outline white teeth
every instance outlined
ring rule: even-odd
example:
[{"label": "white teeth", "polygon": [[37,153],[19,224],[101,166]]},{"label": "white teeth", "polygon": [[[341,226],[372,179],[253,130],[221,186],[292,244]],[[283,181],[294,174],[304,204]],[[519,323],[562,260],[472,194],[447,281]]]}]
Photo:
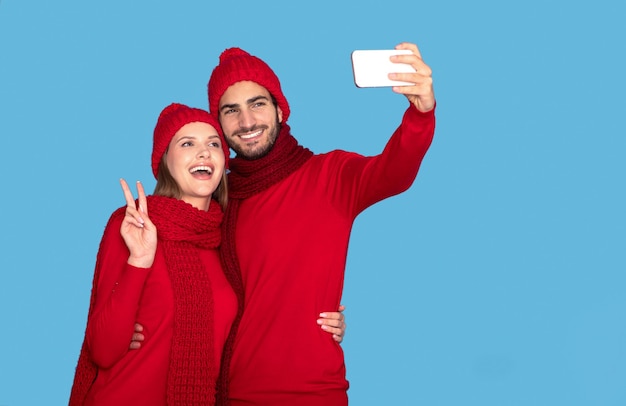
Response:
[{"label": "white teeth", "polygon": [[190,173],[195,173],[199,171],[204,171],[208,172],[209,175],[213,173],[213,171],[210,167],[206,166],[199,166],[191,169]]},{"label": "white teeth", "polygon": [[242,135],[241,136],[242,139],[247,139],[255,137],[261,134],[262,132],[262,130],[255,132],[250,134]]}]

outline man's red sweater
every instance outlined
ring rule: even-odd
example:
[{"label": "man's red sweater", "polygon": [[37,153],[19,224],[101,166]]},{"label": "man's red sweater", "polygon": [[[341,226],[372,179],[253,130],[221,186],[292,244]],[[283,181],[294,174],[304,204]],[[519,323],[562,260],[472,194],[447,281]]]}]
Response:
[{"label": "man's red sweater", "polygon": [[346,405],[348,384],[345,375],[344,355],[341,346],[316,324],[320,312],[338,308],[341,298],[350,232],[356,216],[369,206],[381,200],[404,191],[413,183],[423,158],[431,143],[435,125],[434,111],[422,113],[412,106],[406,111],[402,123],[379,156],[366,157],[343,150],[313,156],[299,169],[284,180],[241,202],[236,232],[236,243],[245,292],[245,308],[234,346],[230,372],[230,399],[233,406],[248,404],[295,405]]}]

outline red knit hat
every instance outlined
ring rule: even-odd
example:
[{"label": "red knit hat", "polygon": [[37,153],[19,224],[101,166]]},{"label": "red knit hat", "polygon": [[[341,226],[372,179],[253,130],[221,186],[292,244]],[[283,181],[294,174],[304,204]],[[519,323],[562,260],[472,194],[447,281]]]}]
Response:
[{"label": "red knit hat", "polygon": [[204,110],[196,108],[192,108],[182,104],[177,103],[173,103],[163,109],[159,116],[154,132],[152,158],[152,168],[155,178],[157,178],[159,164],[173,137],[184,125],[194,122],[204,122],[214,127],[220,136],[222,147],[225,157],[225,167],[228,168],[229,155],[230,155],[229,147],[224,138],[218,121],[210,114]]},{"label": "red knit hat", "polygon": [[228,88],[235,83],[241,81],[252,81],[266,88],[275,99],[283,114],[283,121],[286,122],[290,113],[289,105],[282,91],[279,79],[269,66],[259,58],[251,55],[247,52],[239,48],[228,48],[220,54],[219,63],[214,69],[208,84],[208,89],[209,109],[212,114],[219,116],[219,102],[222,96]]}]

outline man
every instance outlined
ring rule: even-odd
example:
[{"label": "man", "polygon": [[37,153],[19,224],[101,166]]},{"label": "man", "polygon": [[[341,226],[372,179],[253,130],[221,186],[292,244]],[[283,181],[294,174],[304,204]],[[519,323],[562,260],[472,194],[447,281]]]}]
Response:
[{"label": "man", "polygon": [[[406,190],[414,181],[423,158],[431,143],[435,126],[435,103],[431,70],[423,61],[416,45],[403,42],[395,48],[411,50],[411,54],[392,57],[392,62],[410,64],[417,72],[391,74],[390,79],[415,83],[411,86],[392,88],[409,99],[409,104],[401,123],[380,155],[369,158],[343,150],[317,155],[299,145],[292,135],[288,123],[290,109],[275,73],[264,61],[238,48],[225,49],[208,82],[209,109],[218,117],[228,144],[237,154],[230,164],[229,185],[229,206],[224,223],[222,254],[226,273],[242,304],[223,355],[222,376],[218,390],[221,404],[242,405],[346,405],[348,385],[341,346],[309,321],[322,310],[338,308],[342,294],[344,271],[351,228],[356,216],[370,205]],[[327,127],[320,125],[320,132]]]}]

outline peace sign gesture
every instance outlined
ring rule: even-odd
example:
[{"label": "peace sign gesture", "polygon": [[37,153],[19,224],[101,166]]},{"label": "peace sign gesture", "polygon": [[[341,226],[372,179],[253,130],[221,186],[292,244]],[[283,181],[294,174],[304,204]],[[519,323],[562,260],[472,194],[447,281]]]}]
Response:
[{"label": "peace sign gesture", "polygon": [[125,242],[130,252],[128,263],[133,266],[143,268],[150,268],[153,263],[156,251],[157,241],[157,231],[155,226],[151,221],[148,215],[147,200],[142,184],[138,181],[137,183],[138,199],[138,207],[128,185],[124,179],[120,179],[121,184],[127,205],[125,215],[120,230],[121,235]]}]

